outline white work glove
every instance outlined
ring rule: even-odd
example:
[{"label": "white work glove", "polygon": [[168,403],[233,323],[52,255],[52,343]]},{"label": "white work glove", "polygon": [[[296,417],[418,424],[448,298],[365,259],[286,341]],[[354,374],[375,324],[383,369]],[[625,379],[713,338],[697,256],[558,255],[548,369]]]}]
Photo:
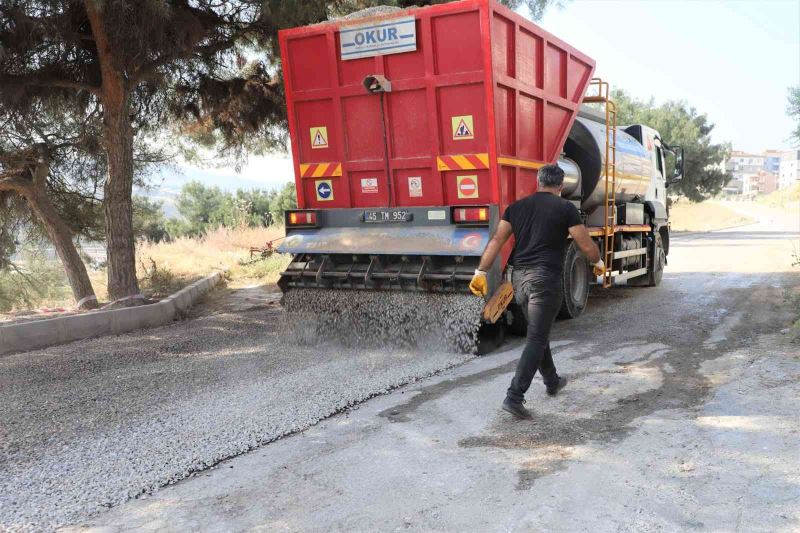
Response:
[{"label": "white work glove", "polygon": [[487,276],[486,272],[476,269],[473,277],[469,285],[471,292],[477,296],[485,296],[488,291],[488,285]]},{"label": "white work glove", "polygon": [[595,276],[602,276],[606,273],[606,268],[603,260],[601,259],[592,265]]}]

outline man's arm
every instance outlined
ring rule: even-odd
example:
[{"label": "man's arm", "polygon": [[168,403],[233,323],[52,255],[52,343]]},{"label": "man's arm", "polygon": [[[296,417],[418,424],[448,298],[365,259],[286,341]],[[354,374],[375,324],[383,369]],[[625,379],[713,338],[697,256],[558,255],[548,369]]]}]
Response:
[{"label": "man's arm", "polygon": [[488,291],[488,283],[486,273],[491,267],[502,248],[512,234],[512,228],[510,223],[505,220],[501,220],[494,235],[487,245],[481,257],[478,268],[469,286],[470,290],[477,296],[485,296]]},{"label": "man's arm", "polygon": [[583,254],[591,264],[596,265],[601,259],[600,252],[597,245],[592,239],[586,226],[582,224],[569,227],[569,232]]},{"label": "man's arm", "polygon": [[485,272],[489,270],[504,245],[512,234],[512,229],[511,224],[507,221],[501,220],[494,235],[487,245],[485,250],[482,255],[480,260],[478,269]]}]

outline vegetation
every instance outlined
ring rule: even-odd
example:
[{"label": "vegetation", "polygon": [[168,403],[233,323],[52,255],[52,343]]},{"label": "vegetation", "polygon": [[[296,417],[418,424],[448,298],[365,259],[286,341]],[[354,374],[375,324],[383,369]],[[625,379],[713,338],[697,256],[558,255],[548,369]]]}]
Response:
[{"label": "vegetation", "polygon": [[[249,246],[266,243],[283,235],[282,229],[277,227],[229,228],[208,229],[203,237],[179,237],[170,241],[152,242],[138,242],[137,247],[137,276],[145,297],[157,299],[168,295],[216,270],[226,270],[233,284],[274,284],[290,259],[288,255],[276,254],[266,259],[250,257]],[[58,263],[32,248],[22,252],[21,264],[0,273],[0,313],[17,312],[41,307],[50,308],[70,307],[72,300],[67,279]],[[104,300],[108,297],[105,287],[106,270],[103,264],[88,272],[99,299]]]},{"label": "vegetation", "polygon": [[[91,202],[92,190],[97,188],[97,160],[92,148],[84,143],[87,136],[91,137],[96,127],[96,120],[89,116],[81,121],[65,121],[60,118],[61,109],[38,103],[29,117],[16,113],[13,109],[0,105],[0,121],[3,133],[0,137],[0,205],[6,213],[0,223],[7,227],[26,226],[29,233],[44,233],[56,249],[70,284],[74,298],[82,308],[95,308],[97,301],[85,267],[73,243],[74,234],[80,232],[91,233],[94,228]],[[5,262],[15,252],[15,246],[2,248]]]},{"label": "vegetation", "polygon": [[285,210],[297,207],[294,183],[288,183],[279,190],[238,190],[234,193],[225,192],[217,187],[208,187],[197,181],[193,181],[183,186],[176,203],[181,218],[166,220],[163,214],[159,216],[150,210],[157,205],[142,199],[142,204],[149,208],[142,210],[142,216],[147,216],[147,225],[142,220],[141,225],[146,227],[146,231],[142,231],[143,238],[151,242],[156,242],[184,237],[198,237],[218,228],[256,228],[282,224]]},{"label": "vegetation", "polygon": [[[112,300],[139,293],[135,270],[132,190],[134,179],[136,145],[153,146],[177,129],[184,137],[219,147],[235,155],[267,149],[283,140],[284,107],[280,79],[274,75],[277,29],[326,19],[328,2],[289,1],[264,3],[254,0],[204,1],[189,2],[150,0],[34,0],[4,2],[0,10],[0,43],[4,44],[0,61],[0,112],[12,113],[24,120],[33,119],[41,106],[53,109],[60,122],[73,123],[93,117],[99,129],[90,134],[105,166],[102,195],[108,252],[108,289]],[[257,48],[267,53],[251,54]]]},{"label": "vegetation", "polygon": [[[732,177],[717,166],[730,152],[731,148],[729,144],[713,144],[710,135],[714,127],[705,114],[699,114],[695,108],[689,106],[686,102],[672,101],[657,105],[653,99],[647,100],[635,99],[622,90],[615,90],[612,97],[618,108],[618,124],[645,124],[657,130],[668,144],[682,146],[685,150],[685,169],[683,181],[671,186],[670,190],[695,202],[701,201],[718,194]],[[672,158],[667,158],[667,177],[672,176],[674,165]]]},{"label": "vegetation", "polygon": [[798,86],[789,88],[788,95],[788,99],[787,114],[795,120],[795,128],[791,133],[791,140],[796,143],[800,144],[800,85]]},{"label": "vegetation", "polygon": [[800,207],[800,184],[796,184],[792,186],[784,189],[775,191],[769,194],[757,197],[755,201],[774,207],[784,208],[795,207]]}]

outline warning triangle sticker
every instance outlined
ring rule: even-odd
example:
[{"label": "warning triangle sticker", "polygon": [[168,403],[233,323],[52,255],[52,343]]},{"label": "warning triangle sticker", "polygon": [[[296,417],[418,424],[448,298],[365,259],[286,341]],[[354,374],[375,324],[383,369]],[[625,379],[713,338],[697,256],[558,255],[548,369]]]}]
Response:
[{"label": "warning triangle sticker", "polygon": [[473,135],[471,131],[464,120],[465,119],[461,119],[457,127],[455,132],[454,137],[458,138],[461,137],[472,137]]},{"label": "warning triangle sticker", "polygon": [[452,116],[451,120],[453,140],[457,141],[461,140],[474,139],[474,124],[472,115],[462,115],[460,116]]},{"label": "warning triangle sticker", "polygon": [[328,148],[327,132],[327,128],[323,126],[319,127],[314,127],[310,128],[311,145],[312,149],[324,148]]}]

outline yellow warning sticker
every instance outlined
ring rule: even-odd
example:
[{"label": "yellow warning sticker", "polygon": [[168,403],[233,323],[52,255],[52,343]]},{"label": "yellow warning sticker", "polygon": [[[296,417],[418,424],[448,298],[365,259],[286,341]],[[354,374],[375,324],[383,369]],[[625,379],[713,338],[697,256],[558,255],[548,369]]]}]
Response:
[{"label": "yellow warning sticker", "polygon": [[457,176],[457,194],[459,199],[473,199],[479,197],[478,182],[477,175],[468,175],[464,176]]},{"label": "yellow warning sticker", "polygon": [[451,117],[453,136],[453,140],[465,140],[474,138],[474,132],[473,115],[466,115],[464,116],[455,116]]},{"label": "yellow warning sticker", "polygon": [[328,148],[328,137],[327,128],[323,126],[319,127],[310,127],[310,133],[311,145],[312,149]]}]

